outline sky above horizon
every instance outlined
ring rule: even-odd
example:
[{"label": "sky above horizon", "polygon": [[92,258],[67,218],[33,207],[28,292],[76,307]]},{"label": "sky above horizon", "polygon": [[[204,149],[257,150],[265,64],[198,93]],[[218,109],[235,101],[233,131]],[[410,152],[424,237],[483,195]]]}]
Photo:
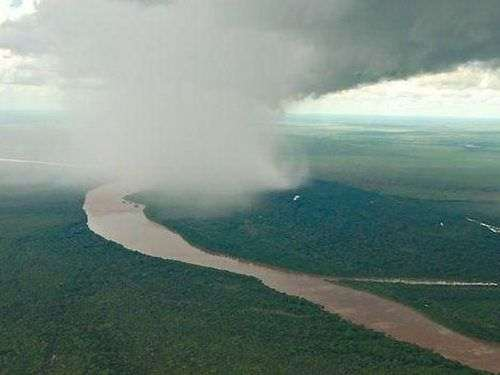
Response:
[{"label": "sky above horizon", "polygon": [[[48,82],[46,78],[50,76],[50,68],[46,66],[45,62],[38,59],[19,55],[7,48],[0,48],[0,110],[56,110],[61,109],[61,94],[55,83]],[[7,23],[19,21],[25,16],[35,13],[40,0],[0,0],[0,33]]]},{"label": "sky above horizon", "polygon": [[[320,95],[309,95],[296,101],[284,100],[282,105],[286,112],[300,114],[313,113],[330,114],[401,116],[438,116],[488,118],[500,118],[500,69],[484,63],[476,62],[467,62],[444,72],[418,74],[402,79],[388,79],[373,83],[362,84],[358,86]],[[55,110],[63,109],[60,77],[53,71],[50,61],[42,56],[22,56],[7,48],[0,48],[0,110]],[[37,6],[42,0],[0,0],[0,33],[6,25],[17,22],[27,15],[35,13]]]},{"label": "sky above horizon", "polygon": [[382,81],[378,83],[361,86],[317,97],[310,96],[298,101],[286,103],[287,112],[294,114],[313,114],[362,115],[389,116],[478,118],[500,118],[500,70],[489,67],[479,63],[463,64],[456,69],[446,72],[420,75],[398,80]]}]

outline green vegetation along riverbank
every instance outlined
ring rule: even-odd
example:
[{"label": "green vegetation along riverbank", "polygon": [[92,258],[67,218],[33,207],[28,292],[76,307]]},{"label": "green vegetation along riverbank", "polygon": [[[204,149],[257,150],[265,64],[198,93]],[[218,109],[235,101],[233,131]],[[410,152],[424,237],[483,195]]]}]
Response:
[{"label": "green vegetation along riverbank", "polygon": [[133,198],[146,205],[146,214],[152,219],[167,226],[180,234],[193,244],[200,247],[247,259],[301,271],[336,276],[356,276],[450,279],[474,281],[498,281],[500,265],[500,236],[477,224],[469,221],[463,209],[457,209],[453,203],[393,197],[327,181],[313,181],[307,185],[291,191],[278,191],[264,194],[250,206],[221,215],[204,215],[197,210],[195,197],[175,197],[156,192],[137,195]]},{"label": "green vegetation along riverbank", "polygon": [[86,226],[86,218],[81,208],[84,190],[60,188],[51,185],[34,188],[2,187],[0,191],[0,286],[2,292],[0,303],[0,374],[141,374],[145,373],[192,374],[208,373],[255,374],[375,374],[465,374],[474,372],[426,351],[388,339],[382,335],[353,326],[309,303],[274,292],[253,279],[149,257],[126,250],[91,233]]},{"label": "green vegetation along riverbank", "polygon": [[354,288],[365,290],[375,294],[390,298],[419,310],[432,319],[457,331],[472,337],[476,337],[484,340],[500,342],[500,288],[496,287],[439,286],[417,285],[388,284],[364,282],[344,282],[344,284]]},{"label": "green vegetation along riverbank", "polygon": [[[444,279],[467,281],[498,281],[500,265],[500,235],[467,219],[464,213],[465,202],[439,202],[392,197],[366,191],[331,182],[317,181],[295,191],[267,193],[251,207],[234,211],[227,215],[202,216],[193,199],[174,199],[158,192],[140,194],[134,199],[146,204],[146,213],[150,218],[171,228],[196,246],[242,258],[301,271],[337,276],[362,276],[396,278]],[[500,287],[455,287],[365,283],[349,284],[396,300],[417,309],[439,323],[470,336],[492,341],[500,341],[500,323],[499,319]]]}]

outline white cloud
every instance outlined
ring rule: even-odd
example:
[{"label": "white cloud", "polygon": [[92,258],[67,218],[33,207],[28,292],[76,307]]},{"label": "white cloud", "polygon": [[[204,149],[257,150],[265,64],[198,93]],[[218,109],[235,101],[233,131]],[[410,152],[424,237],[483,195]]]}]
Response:
[{"label": "white cloud", "polygon": [[0,24],[8,20],[13,21],[17,20],[22,17],[26,15],[34,13],[41,0],[21,0],[17,2],[10,0],[0,0]]},{"label": "white cloud", "polygon": [[0,49],[0,110],[23,109],[52,109],[59,108],[59,104],[61,97],[60,91],[56,86],[60,81],[56,73],[51,70],[51,61],[43,57],[34,58],[34,57],[16,55],[10,49]]},{"label": "white cloud", "polygon": [[385,81],[325,95],[318,98],[309,97],[297,102],[289,103],[287,107],[289,112],[296,113],[321,113],[344,114],[417,116],[486,117],[500,117],[500,69],[481,63],[468,63],[448,72],[421,75],[402,80]]},{"label": "white cloud", "polygon": [[[48,109],[59,108],[60,104],[61,94],[56,85],[58,81],[57,75],[51,70],[52,63],[45,57],[22,56],[7,48],[0,48],[0,110],[23,109]],[[0,30],[6,27],[7,23],[15,23],[25,16],[35,13],[41,0],[22,0],[17,2],[10,0],[0,0]]]}]

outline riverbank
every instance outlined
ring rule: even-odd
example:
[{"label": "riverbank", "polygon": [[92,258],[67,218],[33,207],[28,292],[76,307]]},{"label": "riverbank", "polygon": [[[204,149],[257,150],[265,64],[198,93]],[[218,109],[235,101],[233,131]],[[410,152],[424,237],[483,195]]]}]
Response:
[{"label": "riverbank", "polygon": [[99,187],[89,192],[86,197],[84,208],[88,216],[88,225],[91,230],[105,238],[118,243],[129,249],[138,251],[144,254],[255,277],[271,288],[292,296],[298,296],[322,306],[325,310],[337,314],[354,323],[386,334],[400,341],[411,343],[436,352],[449,359],[455,360],[471,367],[492,372],[500,372],[500,346],[468,338],[431,321],[408,307],[365,292],[359,291],[335,284],[318,276],[289,272],[204,252],[191,246],[178,235],[147,219],[143,212],[144,206],[124,203],[123,197],[132,193],[126,187],[114,184]]},{"label": "riverbank", "polygon": [[87,189],[80,186],[68,188],[61,185],[61,180],[35,186],[15,185],[0,182],[0,221],[3,227],[0,242],[0,280],[2,291],[0,302],[0,374],[116,374],[125,375],[148,374],[230,374],[238,375],[373,374],[480,375],[476,371],[419,348],[391,340],[380,334],[357,327],[309,302],[274,291],[253,278],[148,256],[129,250],[90,231],[82,206]]}]

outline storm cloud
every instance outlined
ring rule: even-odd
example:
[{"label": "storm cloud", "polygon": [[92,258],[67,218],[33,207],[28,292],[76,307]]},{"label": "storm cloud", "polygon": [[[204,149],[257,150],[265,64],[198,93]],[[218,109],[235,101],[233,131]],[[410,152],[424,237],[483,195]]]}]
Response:
[{"label": "storm cloud", "polygon": [[489,61],[495,65],[500,54],[500,4],[494,0],[469,1],[465,0],[315,0],[307,1],[293,0],[273,1],[258,0],[245,3],[240,19],[235,17],[237,23],[246,23],[250,27],[261,27],[265,29],[277,29],[290,34],[312,49],[312,62],[307,71],[303,72],[295,89],[302,94],[322,94],[384,79],[402,78],[423,73],[449,70],[461,64],[472,61]]},{"label": "storm cloud", "polygon": [[227,190],[246,192],[293,186],[303,178],[305,171],[291,170],[280,161],[280,140],[272,124],[279,114],[281,102],[310,95],[319,95],[378,81],[452,69],[466,62],[483,61],[496,66],[500,52],[500,5],[497,1],[435,0],[331,0],[275,0],[152,1],[110,0],[43,0],[36,13],[17,21],[5,23],[0,31],[0,46],[11,49],[20,55],[53,60],[75,127],[74,159],[98,165],[106,174],[181,190],[200,185],[206,190]]},{"label": "storm cloud", "polygon": [[[0,40],[2,45],[26,53],[54,52],[54,40],[40,33],[41,28],[54,33],[68,32],[74,36],[83,33],[77,28],[91,29],[95,26],[94,32],[88,33],[88,54],[93,53],[92,37],[105,39],[95,41],[99,46],[104,43],[109,31],[116,30],[113,24],[120,18],[106,12],[121,14],[124,37],[147,38],[148,27],[139,23],[148,21],[144,13],[161,13],[160,8],[184,9],[186,19],[170,25],[182,43],[182,37],[215,25],[228,34],[223,39],[245,32],[253,35],[254,41],[263,43],[271,36],[280,37],[288,43],[294,43],[294,47],[280,49],[288,54],[289,60],[280,60],[282,69],[294,71],[292,76],[269,71],[267,76],[276,86],[272,93],[284,96],[316,93],[322,94],[382,79],[401,78],[422,73],[448,70],[469,61],[490,61],[495,65],[500,55],[500,6],[496,0],[312,0],[279,0],[273,1],[259,0],[167,1],[103,0],[86,2],[45,0],[39,7],[41,11],[37,16],[4,28]],[[247,76],[258,75],[260,65],[277,66],[272,64],[275,54],[255,56],[255,63],[248,67]],[[218,35],[208,33],[198,42],[217,45]],[[229,56],[241,55],[243,46],[230,52]],[[166,29],[158,44],[169,37]],[[307,56],[307,64],[291,67],[291,65],[303,62]],[[157,28],[162,22],[158,15],[158,24],[150,26]],[[181,42],[175,46],[182,50]]]}]

